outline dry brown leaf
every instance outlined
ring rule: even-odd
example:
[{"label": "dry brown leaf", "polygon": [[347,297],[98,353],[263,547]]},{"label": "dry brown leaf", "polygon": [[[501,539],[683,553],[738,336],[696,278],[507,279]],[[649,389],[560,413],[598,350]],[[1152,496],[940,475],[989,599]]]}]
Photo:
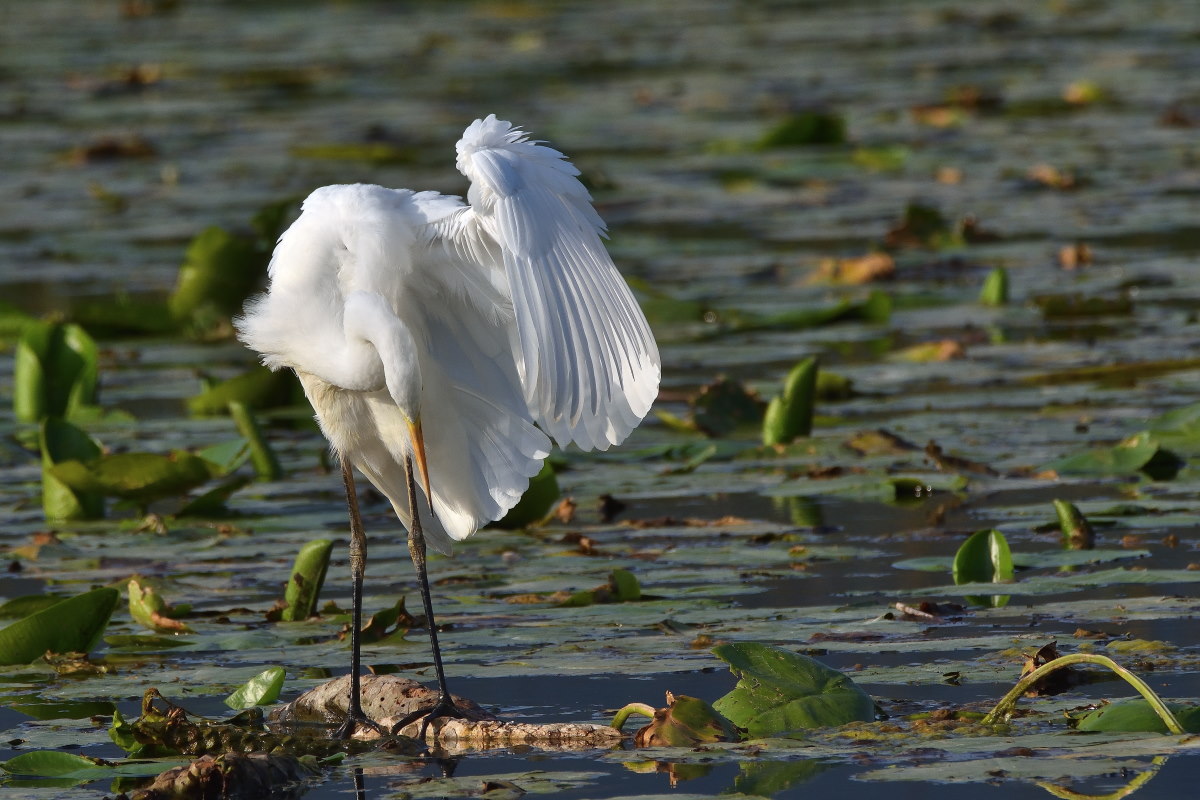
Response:
[{"label": "dry brown leaf", "polygon": [[843,285],[859,285],[871,282],[890,279],[895,276],[895,262],[891,255],[881,252],[873,252],[857,258],[836,259],[832,258],[822,260],[817,270],[809,276],[808,283],[829,283]]}]

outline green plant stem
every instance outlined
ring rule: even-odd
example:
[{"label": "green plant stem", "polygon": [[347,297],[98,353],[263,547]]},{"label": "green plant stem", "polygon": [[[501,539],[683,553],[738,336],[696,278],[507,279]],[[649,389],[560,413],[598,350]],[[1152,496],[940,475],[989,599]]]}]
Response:
[{"label": "green plant stem", "polygon": [[1009,714],[1019,698],[1035,684],[1049,674],[1059,669],[1082,663],[1089,663],[1107,667],[1135,688],[1150,705],[1162,720],[1170,733],[1180,735],[1186,733],[1174,715],[1152,689],[1138,677],[1106,656],[1091,654],[1072,654],[1057,658],[1029,673],[1016,684],[982,721],[983,724],[995,724],[1002,718]]},{"label": "green plant stem", "polygon": [[638,713],[650,718],[654,717],[656,710],[652,706],[642,703],[631,703],[618,710],[611,724],[611,727],[620,730],[630,715],[634,713]]}]

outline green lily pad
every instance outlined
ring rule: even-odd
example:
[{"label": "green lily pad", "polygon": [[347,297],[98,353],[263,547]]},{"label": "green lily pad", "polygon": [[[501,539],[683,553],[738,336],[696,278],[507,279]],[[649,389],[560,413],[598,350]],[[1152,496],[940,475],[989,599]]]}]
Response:
[{"label": "green lily pad", "polygon": [[333,540],[319,539],[307,543],[300,549],[291,572],[285,592],[284,607],[279,610],[279,619],[286,621],[299,621],[307,619],[315,613],[321,590],[323,586],[333,547]]},{"label": "green lily pad", "polygon": [[98,780],[119,777],[148,777],[156,775],[168,768],[182,762],[177,761],[169,762],[155,761],[110,762],[103,759],[81,756],[55,750],[40,750],[23,753],[0,763],[0,770],[15,776],[21,776],[68,779],[66,786]]},{"label": "green lily pad", "polygon": [[24,327],[16,348],[13,379],[13,407],[17,419],[27,422],[38,422],[47,417],[69,418],[83,407],[95,404],[98,372],[98,358],[96,344],[82,327],[74,324],[32,322]]},{"label": "green lily pad", "polygon": [[83,461],[89,462],[101,457],[101,445],[80,428],[60,418],[50,417],[44,420],[39,431],[39,442],[42,460],[43,511],[47,519],[54,520],[85,519],[97,519],[104,516],[104,493],[92,489],[73,487],[59,477],[55,471],[57,464]]},{"label": "green lily pad", "polygon": [[789,115],[766,132],[755,145],[755,149],[762,150],[784,147],[842,144],[846,141],[846,123],[844,117],[834,112],[809,110],[797,112]]},{"label": "green lily pad", "polygon": [[0,665],[27,664],[39,658],[48,651],[56,653],[89,652],[99,640],[119,599],[119,593],[116,589],[101,588],[62,601],[50,607],[32,614],[0,630]]},{"label": "green lily pad", "polygon": [[225,699],[225,704],[234,709],[244,709],[274,703],[280,695],[286,674],[283,667],[270,667],[257,675],[236,690]]},{"label": "green lily pad", "polygon": [[[952,568],[953,578],[956,585],[987,583],[1006,583],[1012,581],[1014,572],[1012,556],[1005,537],[995,529],[976,532],[961,545],[955,556]],[[1009,595],[992,595],[988,596],[968,596],[967,601],[980,605],[1002,607],[1009,602]]]},{"label": "green lily pad", "polygon": [[92,492],[123,498],[142,504],[169,497],[181,495],[219,475],[219,469],[202,457],[181,451],[176,451],[168,455],[145,453],[124,453],[104,455],[86,462],[71,460],[56,464],[51,471],[54,476],[75,491]]},{"label": "green lily pad", "polygon": [[959,548],[953,562],[953,576],[956,584],[993,582],[1000,583],[1011,581],[1013,577],[1013,562],[1011,553],[1006,540],[1002,533],[993,529],[980,531],[971,535]]},{"label": "green lily pad", "polygon": [[1052,470],[1062,474],[1124,475],[1135,473],[1147,467],[1160,452],[1160,446],[1155,436],[1148,431],[1142,431],[1123,440],[1115,446],[1107,448],[1096,448],[1071,455],[1045,465],[1044,469]]},{"label": "green lily pad", "polygon": [[764,445],[786,445],[797,439],[811,434],[819,369],[817,357],[808,357],[793,367],[784,381],[782,393],[772,399],[768,405],[763,423],[762,438]]},{"label": "green lily pad", "polygon": [[[1111,702],[1087,714],[1079,720],[1077,730],[1088,732],[1141,732],[1168,733],[1166,725],[1147,700],[1139,697]],[[1185,730],[1191,733],[1200,733],[1200,707],[1170,702],[1165,703]]]},{"label": "green lily pad", "polygon": [[980,292],[979,301],[982,305],[995,306],[1002,306],[1007,304],[1009,297],[1009,280],[1007,270],[1003,267],[995,267],[986,277]]},{"label": "green lily pad", "polygon": [[736,688],[713,704],[715,709],[754,738],[783,736],[809,728],[838,726],[855,721],[874,720],[875,704],[871,697],[845,675],[803,655],[761,643],[746,642],[717,646],[712,652],[727,663],[739,680]]}]

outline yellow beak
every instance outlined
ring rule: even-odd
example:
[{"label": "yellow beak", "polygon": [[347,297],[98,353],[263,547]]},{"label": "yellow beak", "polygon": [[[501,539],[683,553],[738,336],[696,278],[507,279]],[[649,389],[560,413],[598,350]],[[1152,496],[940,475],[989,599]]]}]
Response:
[{"label": "yellow beak", "polygon": [[432,501],[425,447],[420,419],[408,423],[413,450],[425,493],[430,502]]}]

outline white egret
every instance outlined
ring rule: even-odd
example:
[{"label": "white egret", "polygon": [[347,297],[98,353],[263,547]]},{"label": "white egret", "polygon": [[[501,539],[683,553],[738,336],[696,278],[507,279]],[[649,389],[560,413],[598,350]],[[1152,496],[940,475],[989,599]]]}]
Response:
[{"label": "white egret", "polygon": [[[515,505],[550,451],[551,443],[603,450],[624,440],[648,411],[659,390],[660,356],[646,319],[600,241],[606,230],[573,166],[560,152],[530,139],[524,131],[491,115],[470,125],[457,145],[457,168],[470,180],[467,205],[458,197],[365,185],[334,185],[316,189],[303,203],[302,213],[279,240],[270,265],[268,292],[250,301],[236,324],[240,337],[271,369],[293,368],[342,467],[350,519],[353,611],[351,696],[348,717],[339,735],[349,736],[358,724],[379,727],[362,712],[359,694],[359,633],[366,552],[351,464],[389,499],[405,527],[425,609],[440,698],[424,719],[457,715],[446,686],[425,563],[425,540],[442,553]],[[413,473],[414,460],[420,476],[419,491]]]}]

